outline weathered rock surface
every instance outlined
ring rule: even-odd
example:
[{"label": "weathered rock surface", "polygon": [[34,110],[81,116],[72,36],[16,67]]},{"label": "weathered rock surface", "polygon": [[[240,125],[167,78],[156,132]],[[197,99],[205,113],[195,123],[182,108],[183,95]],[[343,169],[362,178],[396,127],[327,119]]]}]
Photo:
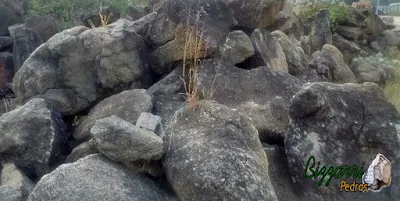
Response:
[{"label": "weathered rock surface", "polygon": [[173,188],[181,200],[205,200],[209,201],[218,200],[277,200],[275,193],[268,175],[268,162],[264,151],[258,138],[257,130],[253,127],[250,120],[246,116],[242,115],[236,110],[213,102],[201,101],[198,106],[194,111],[190,108],[186,108],[177,112],[177,117],[170,128],[167,132],[168,144],[168,153],[166,156],[164,166],[166,175]]},{"label": "weathered rock surface", "polygon": [[252,33],[250,38],[253,44],[255,51],[257,57],[261,58],[262,62],[261,66],[266,66],[270,69],[276,71],[284,72],[288,73],[288,65],[286,59],[285,53],[284,53],[280,44],[274,37],[271,33],[264,29],[257,29]]},{"label": "weathered rock surface", "polygon": [[145,129],[155,133],[159,136],[162,137],[164,137],[165,133],[164,132],[162,123],[162,119],[160,116],[154,115],[150,113],[146,112],[142,112],[138,118],[136,122],[136,125],[137,127]]},{"label": "weathered rock surface", "polygon": [[0,36],[0,51],[4,50],[13,44],[13,38],[8,36]]},{"label": "weathered rock surface", "polygon": [[45,42],[60,31],[57,21],[51,16],[30,16],[30,18],[26,20],[25,24],[27,25],[25,26],[33,30],[40,35],[41,38],[43,42]]},{"label": "weathered rock surface", "polygon": [[387,29],[386,25],[384,23],[374,12],[370,11],[367,11],[363,13],[367,16],[366,25],[367,23],[366,32],[369,37],[368,41],[372,41],[376,39],[375,38],[381,35],[381,33]]},{"label": "weathered rock surface", "polygon": [[332,38],[332,43],[343,55],[344,60],[346,63],[350,63],[350,62],[357,54],[361,52],[361,48],[355,43],[352,41],[347,40],[345,39],[341,36],[337,34],[334,34]]},{"label": "weathered rock surface", "polygon": [[157,12],[157,16],[154,22],[150,25],[146,35],[149,42],[154,48],[154,51],[150,54],[151,68],[153,72],[160,75],[164,75],[172,71],[175,63],[181,61],[185,58],[188,61],[196,57],[202,58],[208,56],[217,55],[219,46],[224,42],[226,37],[230,33],[230,28],[238,24],[227,7],[222,1],[206,0],[199,1],[187,0],[175,0],[173,1],[163,1]]},{"label": "weathered rock surface", "polygon": [[288,117],[288,108],[290,104],[290,100],[295,93],[299,90],[303,82],[292,76],[286,73],[270,71],[264,67],[260,67],[255,69],[247,70],[240,69],[225,63],[214,60],[208,60],[199,68],[198,75],[198,90],[206,93],[211,94],[210,99],[214,100],[231,108],[235,108],[249,116],[253,124],[257,129],[260,134],[260,140],[265,141],[278,139],[282,140],[284,133],[288,127],[289,120]]},{"label": "weathered rock surface", "polygon": [[301,47],[295,45],[292,41],[286,34],[281,31],[275,31],[271,33],[276,39],[279,43],[285,55],[286,60],[288,65],[288,72],[294,76],[299,75],[306,71],[308,63],[308,59],[304,51]]},{"label": "weathered rock surface", "polygon": [[15,72],[17,72],[23,64],[27,58],[31,55],[34,50],[40,46],[43,42],[39,34],[32,29],[28,28],[26,25],[20,24],[15,24],[17,25],[10,26],[9,29],[10,34],[14,40],[13,47],[13,51],[14,57],[13,55],[14,66]]},{"label": "weathered rock surface", "polygon": [[311,60],[308,65],[308,70],[300,76],[299,77],[304,80],[310,82],[331,82],[333,79],[333,72],[337,67],[331,55],[325,52],[319,51],[318,51],[311,55]]},{"label": "weathered rock surface", "polygon": [[356,83],[356,79],[353,73],[345,62],[342,54],[335,46],[327,44],[323,46],[321,51],[326,53],[331,56],[333,60],[336,65],[336,67],[332,72],[332,77],[334,82],[341,83]]},{"label": "weathered rock surface", "polygon": [[99,153],[99,152],[94,146],[89,143],[89,141],[86,141],[82,143],[75,147],[74,148],[70,154],[67,157],[65,161],[65,163],[71,163],[76,162],[76,161],[89,155]]},{"label": "weathered rock surface", "polygon": [[81,123],[82,124],[78,125],[73,134],[74,139],[81,141],[82,140],[86,140],[90,138],[90,130],[95,123],[95,121],[100,119],[114,115],[124,120],[134,124],[142,112],[151,112],[153,105],[153,98],[146,90],[142,89],[134,89],[132,90],[127,90],[115,95],[105,99],[95,106]]},{"label": "weathered rock surface", "polygon": [[12,83],[14,75],[13,55],[13,54],[6,52],[0,52],[0,97],[2,97],[6,95],[11,89],[12,87]]},{"label": "weathered rock surface", "polygon": [[[14,190],[18,191],[21,196],[21,200],[26,200],[29,195],[32,191],[34,187],[34,183],[22,173],[22,171],[17,168],[14,164],[4,164],[0,176],[1,174],[0,181],[0,186],[8,186],[12,188]],[[7,199],[4,201],[8,201]]]},{"label": "weathered rock surface", "polygon": [[332,44],[332,34],[329,19],[329,14],[328,10],[324,9],[320,11],[312,18],[311,29],[309,36],[310,51],[309,54],[315,53],[313,52],[320,50],[326,44]]},{"label": "weathered rock surface", "polygon": [[9,186],[5,185],[1,186],[0,187],[0,197],[5,200],[8,201],[23,201],[22,198],[21,192],[16,190]]},{"label": "weathered rock surface", "polygon": [[52,172],[44,176],[38,183],[29,197],[27,201],[34,201],[38,200],[45,201],[52,201],[56,200],[63,201],[78,201],[82,200],[95,201],[107,201],[111,200],[132,201],[162,201],[167,200],[163,192],[154,181],[148,178],[144,175],[133,170],[128,169],[120,164],[113,162],[101,155],[90,155],[73,163],[62,165]]},{"label": "weathered rock surface", "polygon": [[[372,200],[380,199],[387,200],[397,200],[398,196],[399,164],[392,162],[392,184],[390,188],[383,189],[379,194],[373,193],[338,193],[340,180],[333,178],[330,184],[326,186],[327,177],[319,188],[316,183],[323,180],[321,175],[316,179],[304,179],[304,171],[307,167],[307,175],[311,174],[310,166],[306,167],[307,161],[311,155],[315,157],[315,164],[320,161],[320,166],[356,165],[360,168],[365,162],[364,171],[378,153],[382,153],[393,162],[399,160],[399,140],[398,130],[400,123],[400,118],[394,106],[385,98],[382,90],[378,85],[371,83],[365,83],[364,85],[352,84],[341,85],[329,83],[310,83],[294,96],[290,109],[291,128],[285,138],[285,146],[291,175],[294,180],[307,193],[307,200]],[[355,180],[351,177],[345,181],[351,183]],[[361,183],[361,179],[355,179],[356,183]]]},{"label": "weathered rock surface", "polygon": [[140,88],[147,87],[149,69],[145,57],[147,48],[141,36],[136,33],[135,28],[143,26],[134,26],[127,28],[122,24],[101,28],[91,29],[81,26],[72,28],[57,34],[42,45],[29,57],[15,76],[13,86],[15,92],[20,103],[23,103],[33,97],[42,97],[52,102],[61,111],[63,115],[72,115],[85,110],[93,104],[111,95],[122,91],[128,88]]},{"label": "weathered rock surface", "polygon": [[353,41],[360,43],[366,39],[366,35],[364,34],[362,29],[356,27],[338,26],[335,30],[336,33],[344,38],[348,40]]},{"label": "weathered rock surface", "polygon": [[164,144],[163,139],[154,133],[145,129],[140,128],[122,119],[115,116],[111,116],[97,121],[91,129],[91,137],[90,144],[92,145],[103,154],[115,162],[120,162],[127,163],[139,161],[159,160],[164,153]]},{"label": "weathered rock surface", "polygon": [[220,47],[220,50],[221,58],[225,61],[229,62],[233,64],[237,64],[242,62],[248,58],[254,55],[255,52],[252,41],[250,39],[243,31],[239,30],[237,30],[229,33],[224,44]]},{"label": "weathered rock surface", "polygon": [[5,162],[11,162],[18,166],[27,168],[34,172],[38,177],[48,173],[56,165],[64,159],[63,157],[67,148],[67,142],[66,127],[61,115],[53,109],[42,99],[33,99],[24,105],[8,113],[3,114],[0,118],[0,161]]},{"label": "weathered rock surface", "polygon": [[272,25],[277,20],[279,12],[284,8],[285,1],[281,0],[250,0],[246,1],[238,0],[223,0],[227,5],[233,14],[236,20],[238,20],[238,25],[249,28],[266,28]]},{"label": "weathered rock surface", "polygon": [[355,61],[353,60],[350,66],[350,67],[357,79],[357,82],[360,83],[369,82],[373,82],[377,84],[384,84],[389,80],[394,77],[394,69],[384,66],[375,66],[362,59],[356,59]]}]

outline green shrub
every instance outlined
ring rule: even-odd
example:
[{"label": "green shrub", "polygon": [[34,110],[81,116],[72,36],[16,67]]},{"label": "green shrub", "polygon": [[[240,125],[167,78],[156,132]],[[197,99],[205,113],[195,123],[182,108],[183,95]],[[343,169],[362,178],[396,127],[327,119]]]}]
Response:
[{"label": "green shrub", "polygon": [[111,6],[115,7],[118,11],[122,13],[126,11],[129,4],[132,4],[139,7],[144,7],[148,4],[146,0],[111,0],[107,1],[101,0],[29,0],[29,11],[31,15],[41,16],[46,15],[50,15],[60,21],[60,28],[65,29],[70,28],[75,25],[75,20],[79,19],[79,15],[92,9],[98,8],[102,5],[103,6]]},{"label": "green shrub", "polygon": [[348,5],[337,3],[332,3],[319,2],[305,5],[301,5],[299,9],[298,16],[301,19],[309,19],[314,16],[322,9],[327,9],[329,13],[329,19],[332,30],[336,30],[335,29],[338,25],[345,24],[347,21],[347,17],[350,13],[350,8]]}]

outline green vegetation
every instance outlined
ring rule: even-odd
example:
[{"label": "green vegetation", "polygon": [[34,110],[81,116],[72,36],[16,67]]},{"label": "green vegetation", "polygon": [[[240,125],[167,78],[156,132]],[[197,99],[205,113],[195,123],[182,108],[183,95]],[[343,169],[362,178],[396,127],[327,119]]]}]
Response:
[{"label": "green vegetation", "polygon": [[[384,87],[384,91],[385,95],[388,99],[397,109],[400,113],[400,61],[396,60],[394,60],[388,57],[384,57],[383,54],[379,53],[378,54],[371,56],[363,58],[366,62],[378,67],[386,66],[394,68],[395,72],[393,79],[392,79],[386,83]],[[355,58],[358,59],[362,59],[360,58]]]},{"label": "green vegetation", "polygon": [[148,1],[144,0],[111,0],[107,1],[101,0],[29,0],[29,11],[31,15],[43,16],[44,15],[51,15],[61,22],[60,23],[61,29],[71,28],[79,18],[80,14],[90,11],[92,9],[98,8],[101,6],[112,6],[122,13],[126,11],[129,4],[132,4],[139,7],[145,7]]},{"label": "green vegetation", "polygon": [[298,17],[301,19],[308,19],[316,15],[316,13],[320,11],[322,9],[327,9],[329,12],[329,19],[332,30],[333,30],[339,25],[343,24],[347,22],[347,17],[350,13],[350,6],[346,5],[347,4],[333,3],[318,2],[312,4],[302,5],[298,13]]}]

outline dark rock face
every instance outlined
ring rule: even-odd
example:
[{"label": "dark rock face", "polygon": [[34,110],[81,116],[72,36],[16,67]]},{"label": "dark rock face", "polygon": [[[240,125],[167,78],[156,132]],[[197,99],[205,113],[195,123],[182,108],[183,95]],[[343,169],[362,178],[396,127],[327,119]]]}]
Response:
[{"label": "dark rock face", "polygon": [[384,23],[379,16],[377,16],[374,12],[370,11],[367,11],[366,14],[367,18],[366,23],[367,23],[366,32],[369,38],[368,37],[368,41],[374,41],[381,33],[387,29],[386,25]]},{"label": "dark rock face", "polygon": [[47,201],[55,201],[53,200],[66,201],[93,200],[103,201],[114,200],[126,201],[131,200],[156,201],[162,201],[167,200],[163,192],[153,181],[142,174],[111,161],[103,156],[98,154],[94,155],[90,155],[73,163],[62,165],[52,172],[41,179],[38,183],[29,197],[27,201],[34,201],[38,200]]},{"label": "dark rock face", "polygon": [[0,36],[0,51],[3,51],[8,49],[13,43],[13,38],[8,36]]},{"label": "dark rock face", "polygon": [[100,14],[109,19],[109,24],[114,22],[118,20],[120,18],[120,14],[115,8],[111,7],[104,7],[100,9],[100,8],[95,9],[87,13],[81,15],[81,20],[85,26],[91,28],[91,23],[92,23],[96,26],[94,27],[98,27],[102,25],[101,21]]},{"label": "dark rock face", "polygon": [[13,56],[11,53],[3,52],[1,53],[0,54],[0,97],[4,97],[11,89],[12,87],[12,83],[11,85],[14,75],[14,67],[12,58]]},{"label": "dark rock face", "polygon": [[3,114],[0,118],[0,161],[11,162],[18,166],[30,169],[38,176],[41,176],[48,173],[56,165],[64,159],[63,157],[67,149],[67,140],[66,127],[60,114],[56,111],[50,108],[44,99],[33,99],[24,105],[8,113]]},{"label": "dark rock face", "polygon": [[266,153],[269,164],[269,173],[271,180],[271,182],[275,190],[276,195],[279,200],[302,201],[302,194],[301,189],[299,189],[293,182],[290,174],[284,147],[279,146],[275,145],[271,145],[263,144],[263,148]]},{"label": "dark rock face", "polygon": [[90,130],[93,126],[97,120],[114,115],[134,124],[142,112],[151,112],[153,105],[153,98],[146,90],[142,89],[134,89],[132,90],[128,90],[112,96],[103,100],[92,109],[87,116],[80,125],[78,125],[73,135],[74,139],[81,141],[82,140],[86,140],[90,138]]},{"label": "dark rock face", "polygon": [[57,22],[53,17],[49,16],[31,16],[25,23],[27,27],[33,30],[38,33],[43,41],[44,42],[45,42],[60,31]]},{"label": "dark rock face", "polygon": [[69,29],[55,35],[44,44],[39,47],[26,61],[14,77],[13,88],[19,102],[24,103],[31,98],[36,97],[42,97],[54,104],[61,111],[63,115],[72,115],[85,110],[93,104],[111,95],[122,91],[129,88],[147,88],[149,69],[145,58],[146,56],[147,48],[141,36],[136,33],[136,29],[141,29],[143,25],[138,26],[135,22],[143,23],[143,21],[136,21],[130,24],[120,23],[106,28],[90,29],[82,26]]},{"label": "dark rock face", "polygon": [[9,26],[9,31],[14,40],[13,51],[14,57],[13,55],[14,66],[15,72],[17,72],[23,64],[27,58],[31,55],[34,50],[40,46],[43,42],[39,34],[32,29],[29,28],[24,25],[17,24],[10,27]]},{"label": "dark rock face", "polygon": [[363,29],[367,27],[366,21],[367,17],[358,9],[351,7],[350,6],[350,10],[349,14],[346,17],[346,23],[342,25],[345,25],[343,26],[357,27]]},{"label": "dark rock face", "polygon": [[333,79],[333,70],[337,68],[336,64],[333,59],[332,56],[325,52],[320,51],[316,51],[311,57],[311,61],[310,61],[308,66],[309,70],[304,73],[300,76],[299,77],[304,80],[310,82],[331,82]]},{"label": "dark rock face", "polygon": [[310,53],[311,54],[316,51],[321,50],[322,47],[326,44],[332,44],[332,34],[330,26],[329,18],[329,14],[328,10],[324,9],[320,11],[313,17],[311,25],[311,32],[309,36],[309,40],[311,50]]},{"label": "dark rock face", "polygon": [[89,141],[85,141],[87,142],[84,142],[75,147],[66,159],[65,163],[71,163],[75,162],[80,159],[85,157],[86,156],[93,154],[99,153],[99,152],[94,146],[89,143]]},{"label": "dark rock face", "polygon": [[[316,179],[305,179],[303,174],[308,160],[311,155],[315,157],[315,164],[321,161],[321,166],[357,165],[360,169],[364,161],[364,172],[375,157],[377,153],[382,153],[393,162],[399,160],[400,154],[398,149],[400,142],[398,134],[400,122],[399,116],[394,106],[388,102],[378,85],[366,82],[364,85],[352,84],[339,85],[330,83],[311,83],[304,86],[302,90],[296,94],[291,103],[290,110],[291,128],[285,138],[285,147],[291,174],[295,182],[303,188],[305,192],[309,192],[307,200],[328,200],[332,199],[339,200],[397,200],[399,185],[399,164],[392,162],[392,184],[390,188],[386,188],[379,193],[338,193],[339,179],[332,179],[330,185],[325,187],[326,177],[322,186],[318,188],[317,183],[322,179],[321,175]],[[355,180],[351,177],[345,181],[351,183]],[[361,179],[355,179],[356,183],[361,183]],[[311,171],[307,170],[307,175],[311,175]]]},{"label": "dark rock face", "polygon": [[206,99],[214,100],[231,108],[235,108],[249,116],[253,124],[259,132],[262,141],[267,141],[273,139],[278,139],[282,140],[284,133],[288,127],[289,120],[288,117],[288,108],[290,104],[290,100],[295,93],[299,90],[303,82],[286,73],[270,71],[265,67],[260,67],[255,69],[247,70],[240,69],[225,63],[214,60],[208,60],[199,68],[198,77],[198,81],[197,85],[200,92],[204,92],[203,95]]},{"label": "dark rock face", "polygon": [[147,12],[142,9],[142,8],[134,6],[135,5],[129,5],[127,8],[127,10],[123,17],[133,21],[137,20],[147,15]]},{"label": "dark rock face", "polygon": [[241,115],[238,111],[213,102],[201,101],[198,106],[194,111],[190,108],[186,108],[178,112],[173,124],[166,133],[169,144],[164,166],[166,175],[173,188],[181,200],[217,201],[224,200],[277,200],[276,196],[268,175],[268,161],[259,141],[257,131],[252,125],[248,117]]},{"label": "dark rock face", "polygon": [[[257,29],[252,33],[250,38],[253,44],[255,50],[256,56],[262,60],[261,66],[266,66],[273,71],[288,72],[288,65],[286,61],[286,57],[278,40],[274,38],[274,36],[265,29]],[[254,66],[257,67],[259,66]]]},{"label": "dark rock face", "polygon": [[344,59],[344,60],[346,63],[350,63],[350,62],[357,54],[361,52],[361,48],[355,43],[352,41],[347,40],[345,39],[341,36],[337,34],[334,34],[332,40],[333,43],[332,43],[336,48],[342,52]]},{"label": "dark rock face", "polygon": [[338,26],[335,31],[337,34],[348,40],[357,42],[358,43],[364,43],[366,42],[362,42],[366,39],[366,36],[362,29],[355,27]]},{"label": "dark rock face", "polygon": [[18,13],[20,12],[14,8],[12,4],[15,2],[16,4],[17,2],[18,1],[7,0],[3,0],[1,1],[0,2],[0,20],[1,18],[0,25],[0,36],[4,36],[9,35],[8,27],[14,24],[19,23],[23,23],[23,20],[22,13]]},{"label": "dark rock face", "polygon": [[252,28],[266,28],[274,24],[274,23],[279,17],[279,13],[284,7],[284,0],[250,0],[246,1],[238,0],[223,0],[227,5],[233,14],[233,15],[238,21],[238,25],[245,27]]},{"label": "dark rock face", "polygon": [[149,42],[154,48],[154,51],[150,54],[151,68],[153,72],[159,75],[164,75],[172,71],[175,63],[181,61],[185,58],[188,61],[196,57],[202,58],[208,56],[217,55],[219,46],[224,42],[226,37],[229,33],[231,28],[237,23],[224,3],[220,1],[210,0],[202,0],[198,1],[188,0],[176,0],[174,1],[166,1],[162,3],[157,12],[156,20],[150,25],[146,35]]}]

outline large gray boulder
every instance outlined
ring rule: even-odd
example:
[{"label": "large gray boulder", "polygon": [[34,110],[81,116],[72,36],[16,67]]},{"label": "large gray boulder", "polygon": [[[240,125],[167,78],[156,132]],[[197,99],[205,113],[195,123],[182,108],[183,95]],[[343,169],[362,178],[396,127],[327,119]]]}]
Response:
[{"label": "large gray boulder", "polygon": [[284,7],[285,1],[281,0],[249,0],[245,1],[239,0],[223,0],[227,5],[233,14],[234,18],[238,20],[238,25],[249,28],[266,28],[274,24],[274,22],[278,19],[279,13]]},{"label": "large gray boulder", "polygon": [[332,38],[332,45],[334,45],[343,55],[344,60],[346,63],[350,63],[350,62],[355,56],[361,52],[361,48],[355,43],[352,41],[347,40],[341,36],[337,34],[334,34]]},{"label": "large gray boulder", "polygon": [[322,47],[326,44],[332,44],[332,35],[330,23],[329,18],[329,11],[325,9],[321,9],[314,17],[313,15],[312,21],[310,27],[311,28],[309,36],[310,51],[309,53],[310,55],[316,51],[321,50]]},{"label": "large gray boulder", "polygon": [[[285,147],[291,175],[296,184],[307,192],[306,200],[365,200],[369,201],[378,200],[396,200],[399,196],[399,166],[397,162],[400,158],[400,152],[398,148],[400,144],[399,134],[400,118],[394,106],[387,101],[381,88],[377,85],[372,83],[358,84],[347,84],[341,85],[330,83],[309,83],[294,96],[290,109],[291,128],[285,138]],[[340,182],[343,178],[348,183],[362,183],[362,179],[351,177],[347,179],[343,177],[339,179],[333,178],[328,186],[326,186],[329,176],[328,174],[324,180],[322,175],[312,179],[304,178],[305,169],[308,175],[312,174],[316,164],[320,162],[320,168],[333,166],[348,165],[356,165],[365,171],[378,153],[382,153],[391,161],[392,179],[391,186],[382,190],[379,194],[371,192],[365,193],[338,193]],[[310,167],[314,162],[312,160],[307,168],[306,164],[310,156],[315,156],[314,167]],[[316,185],[319,181],[323,183],[320,187]]]},{"label": "large gray boulder", "polygon": [[150,54],[150,66],[153,72],[159,75],[165,75],[172,71],[175,63],[183,60],[190,61],[208,56],[216,56],[220,47],[231,30],[231,28],[237,24],[226,5],[222,1],[208,0],[195,1],[193,0],[175,0],[171,1],[162,1],[157,11],[157,16],[154,22],[151,23],[146,34],[150,45],[154,47],[154,51]]},{"label": "large gray boulder", "polygon": [[14,69],[16,73],[19,69],[20,69],[23,64],[36,48],[38,48],[43,42],[40,36],[37,32],[23,24],[15,24],[17,25],[10,26],[9,29],[10,34],[12,37],[14,41],[13,46],[13,53]]},{"label": "large gray boulder", "polygon": [[197,86],[199,92],[205,92],[204,97],[238,110],[249,116],[253,124],[259,132],[261,141],[267,141],[278,139],[282,141],[284,134],[287,129],[289,124],[288,111],[291,97],[300,89],[303,82],[292,76],[286,73],[271,71],[265,67],[261,67],[249,70],[240,69],[226,63],[222,63],[217,60],[206,60],[199,69]]},{"label": "large gray boulder", "polygon": [[383,85],[388,81],[394,77],[394,71],[395,70],[390,67],[386,66],[375,66],[367,61],[366,61],[361,58],[356,58],[358,59],[355,59],[351,62],[350,67],[356,77],[358,83],[371,82],[373,82],[377,84]]},{"label": "large gray boulder", "polygon": [[357,43],[365,43],[364,40],[366,40],[366,36],[362,29],[356,27],[338,26],[335,30],[336,33],[344,38],[348,40],[353,41]]},{"label": "large gray boulder", "polygon": [[[275,39],[273,35],[264,29],[255,29],[252,34],[250,38],[253,44],[257,58],[258,56],[263,62],[259,66],[266,66],[273,71],[288,72],[288,65],[286,59],[285,53],[284,53],[280,44],[277,39]],[[257,65],[253,67],[258,67]]]},{"label": "large gray boulder", "polygon": [[164,140],[156,134],[146,129],[140,128],[122,119],[115,116],[105,118],[97,120],[95,124],[91,129],[91,137],[90,144],[92,145],[103,154],[112,160],[118,162],[128,163],[140,161],[159,160],[164,154]]},{"label": "large gray boulder", "polygon": [[50,171],[63,160],[67,149],[67,141],[66,126],[59,112],[53,109],[42,99],[33,99],[22,106],[10,112],[3,114],[0,118],[0,162],[11,162],[18,166],[29,169],[38,176],[42,176]]},{"label": "large gray boulder", "polygon": [[22,171],[13,164],[12,163],[8,163],[3,165],[3,168],[0,175],[0,186],[8,186],[20,193],[17,193],[21,195],[21,200],[26,200],[29,195],[32,191],[35,185]]},{"label": "large gray boulder", "polygon": [[288,65],[288,72],[292,75],[296,76],[301,74],[307,70],[308,60],[307,56],[304,51],[301,47],[295,45],[292,41],[286,34],[281,31],[278,30],[271,33],[274,37],[279,43],[285,55],[286,60]]},{"label": "large gray boulder", "polygon": [[242,62],[246,60],[248,58],[254,55],[255,52],[252,41],[250,39],[244,32],[240,30],[235,30],[237,31],[230,32],[226,39],[225,43],[220,47],[220,56],[222,60],[229,62],[233,64],[237,64]]},{"label": "large gray boulder", "polygon": [[164,167],[167,178],[180,200],[216,201],[225,200],[277,200],[275,193],[268,174],[268,162],[259,140],[257,131],[251,123],[250,119],[236,110],[210,101],[200,101],[195,109],[187,108],[178,111],[176,118],[167,131],[167,137],[168,151],[165,157]]},{"label": "large gray boulder", "polygon": [[147,48],[141,36],[137,34],[135,29],[144,27],[133,23],[128,27],[123,23],[115,25],[111,24],[108,28],[101,28],[91,29],[81,26],[66,30],[54,36],[36,50],[27,60],[15,76],[13,84],[14,91],[20,103],[24,103],[34,97],[42,97],[52,102],[61,111],[63,115],[72,115],[85,110],[97,102],[111,95],[122,91],[129,88],[142,88],[147,87],[150,81],[148,75],[149,71],[145,57]]},{"label": "large gray boulder", "polygon": [[131,90],[127,90],[117,94],[109,97],[105,99],[92,108],[87,116],[83,120],[76,128],[73,134],[74,139],[79,141],[86,140],[90,139],[90,130],[93,126],[96,120],[108,117],[114,115],[134,124],[142,112],[151,112],[153,105],[153,98],[146,90],[142,89],[135,89]]},{"label": "large gray boulder", "polygon": [[323,46],[321,51],[331,56],[336,66],[336,68],[334,68],[332,72],[332,76],[333,82],[340,83],[356,83],[356,79],[353,73],[350,69],[348,65],[345,63],[343,55],[336,47],[332,45],[327,44]]},{"label": "large gray boulder", "polygon": [[130,201],[167,201],[166,197],[163,192],[153,180],[138,172],[127,168],[120,164],[113,162],[101,155],[95,154],[81,159],[76,162],[62,165],[52,172],[42,177],[35,187],[33,191],[29,196],[28,201],[52,201],[56,200],[61,201],[79,201],[83,200],[92,201],[107,201],[111,200]]}]

